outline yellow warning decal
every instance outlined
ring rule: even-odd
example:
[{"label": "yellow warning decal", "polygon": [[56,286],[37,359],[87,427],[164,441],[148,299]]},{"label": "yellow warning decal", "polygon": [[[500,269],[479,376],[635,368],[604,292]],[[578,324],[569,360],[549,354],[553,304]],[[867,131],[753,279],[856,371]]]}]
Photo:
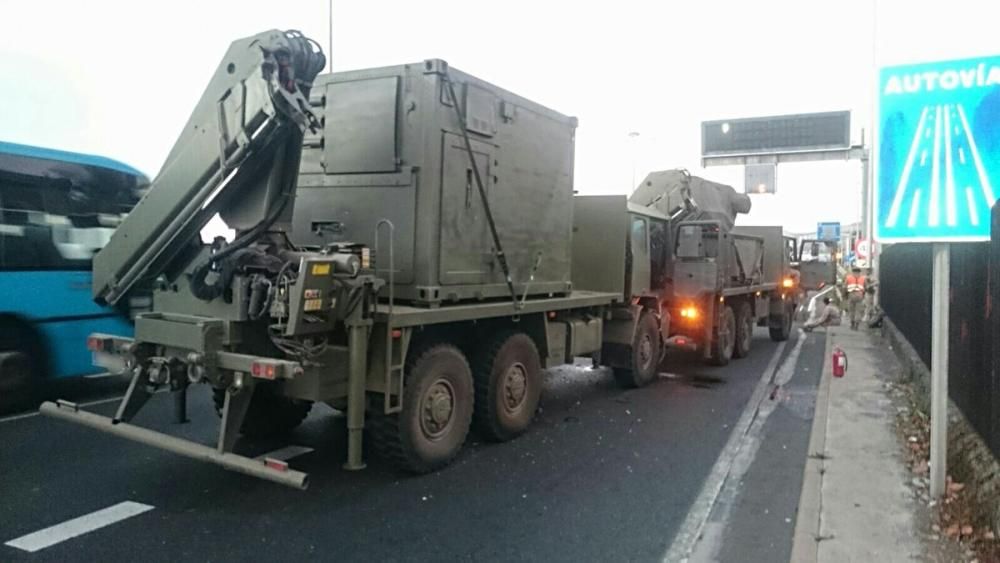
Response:
[{"label": "yellow warning decal", "polygon": [[329,275],[330,271],[330,263],[319,263],[312,266],[311,274],[315,276]]}]

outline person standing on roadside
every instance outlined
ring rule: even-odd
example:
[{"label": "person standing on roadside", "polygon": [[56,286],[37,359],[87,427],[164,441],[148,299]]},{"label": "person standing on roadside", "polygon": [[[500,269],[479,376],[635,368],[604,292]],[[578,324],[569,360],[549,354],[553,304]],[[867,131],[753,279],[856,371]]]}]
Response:
[{"label": "person standing on roadside", "polygon": [[879,283],[872,278],[872,272],[871,268],[868,268],[865,273],[864,302],[864,311],[863,322],[868,323],[875,317],[874,302],[875,293]]},{"label": "person standing on roadside", "polygon": [[859,266],[852,267],[852,273],[847,275],[845,279],[845,288],[847,295],[848,313],[852,330],[858,330],[864,310],[863,306],[865,297],[867,281],[867,277],[862,274]]}]

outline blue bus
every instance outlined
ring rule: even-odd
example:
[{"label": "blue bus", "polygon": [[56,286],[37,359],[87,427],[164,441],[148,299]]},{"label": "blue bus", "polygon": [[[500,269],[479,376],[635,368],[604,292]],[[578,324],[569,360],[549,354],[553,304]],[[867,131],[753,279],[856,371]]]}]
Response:
[{"label": "blue bus", "polygon": [[147,177],[132,167],[107,158],[10,143],[0,142],[0,412],[23,406],[33,398],[42,379],[84,376],[96,373],[85,341],[91,332],[131,334],[130,309],[148,308],[148,295],[122,300],[123,308],[99,307],[91,298],[91,263],[94,253],[108,241],[116,226],[138,201],[150,183]]}]

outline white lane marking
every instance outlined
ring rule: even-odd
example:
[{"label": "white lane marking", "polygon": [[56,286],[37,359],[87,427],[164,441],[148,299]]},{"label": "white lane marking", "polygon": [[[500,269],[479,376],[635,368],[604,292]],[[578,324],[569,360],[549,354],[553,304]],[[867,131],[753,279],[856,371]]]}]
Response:
[{"label": "white lane marking", "polygon": [[[740,444],[749,430],[761,403],[767,395],[767,392],[781,356],[787,344],[786,340],[778,346],[763,373],[752,395],[698,495],[664,556],[663,561],[673,563],[685,559],[689,556],[699,537],[738,454],[740,449]],[[800,331],[800,339],[805,334]]]},{"label": "white lane marking", "polygon": [[314,451],[314,449],[309,447],[295,445],[291,445],[257,456],[255,459],[263,461],[266,458],[275,459],[281,461],[287,461],[291,459]]},{"label": "white lane marking", "polygon": [[963,106],[959,103],[958,108],[959,116],[967,138],[970,150],[981,184],[984,196],[986,200],[987,206],[992,207],[996,201],[988,177],[985,172],[979,153],[965,114]]},{"label": "white lane marking", "polygon": [[[722,545],[733,507],[738,499],[743,487],[743,480],[756,458],[764,439],[764,427],[769,417],[780,402],[776,399],[762,402],[750,428],[740,444],[740,450],[734,459],[733,465],[727,477],[723,488],[715,504],[719,509],[712,521],[707,523],[701,541],[697,541],[690,558],[693,562],[716,561],[718,552]],[[793,378],[806,334],[801,331],[795,346],[775,375],[773,383],[777,386],[784,386]]]},{"label": "white lane marking", "polygon": [[911,228],[915,226],[917,221],[919,210],[919,205],[921,192],[921,188],[915,188],[914,195],[911,204],[910,212],[908,217],[907,226]]},{"label": "white lane marking", "polygon": [[966,164],[965,154],[963,146],[958,148],[959,155],[959,159],[961,164]]},{"label": "white lane marking", "polygon": [[979,223],[977,209],[975,204],[973,191],[971,186],[967,186],[965,192],[969,211],[970,221],[973,226],[978,226]]},{"label": "white lane marking", "polygon": [[923,167],[926,165],[927,152],[926,148],[921,151],[920,162],[920,166]]},{"label": "white lane marking", "polygon": [[940,178],[939,167],[941,143],[941,106],[937,106],[936,111],[935,128],[932,159],[930,191],[928,226],[938,226],[940,222]]},{"label": "white lane marking", "polygon": [[920,132],[924,127],[927,116],[929,112],[929,106],[925,106],[922,111],[906,162],[887,218],[886,227],[894,227],[897,221],[903,199],[920,141]]},{"label": "white lane marking", "polygon": [[130,501],[126,501],[61,523],[6,542],[5,545],[28,552],[36,552],[43,549],[143,513],[153,509],[153,506]]},{"label": "white lane marking", "polygon": [[945,132],[945,181],[946,203],[946,218],[948,226],[954,227],[957,223],[956,202],[956,191],[954,179],[952,152],[952,143],[950,119],[950,106],[948,106],[944,114],[945,122],[944,130]]}]

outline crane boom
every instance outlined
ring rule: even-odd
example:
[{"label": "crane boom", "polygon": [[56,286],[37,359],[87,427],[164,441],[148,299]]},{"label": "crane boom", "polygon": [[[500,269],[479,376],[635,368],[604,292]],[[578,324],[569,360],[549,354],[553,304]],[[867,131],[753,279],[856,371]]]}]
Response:
[{"label": "crane boom", "polygon": [[93,266],[93,298],[100,303],[114,304],[137,282],[160,275],[172,260],[222,207],[246,199],[266,202],[250,215],[256,223],[240,237],[258,236],[284,211],[295,190],[303,130],[319,126],[309,107],[308,93],[313,79],[325,65],[325,58],[317,44],[295,31],[270,30],[232,43],[145,197],[125,219],[107,245],[95,256]]}]

